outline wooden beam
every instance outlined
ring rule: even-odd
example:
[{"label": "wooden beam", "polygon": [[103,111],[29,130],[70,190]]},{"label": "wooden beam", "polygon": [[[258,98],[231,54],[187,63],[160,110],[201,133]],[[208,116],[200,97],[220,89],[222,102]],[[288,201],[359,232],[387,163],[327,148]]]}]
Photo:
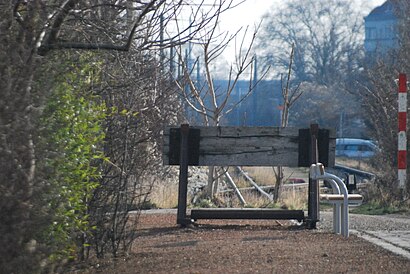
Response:
[{"label": "wooden beam", "polygon": [[[285,128],[273,127],[190,127],[193,129],[199,129],[200,133],[199,148],[199,157],[197,166],[232,166],[236,165],[241,166],[282,166],[295,167],[299,166],[299,129],[289,127]],[[164,131],[163,162],[167,165],[177,163],[170,161],[172,146],[170,146],[170,135],[171,127],[167,127]],[[334,158],[335,136],[334,131],[330,131],[329,140],[329,159]]]}]

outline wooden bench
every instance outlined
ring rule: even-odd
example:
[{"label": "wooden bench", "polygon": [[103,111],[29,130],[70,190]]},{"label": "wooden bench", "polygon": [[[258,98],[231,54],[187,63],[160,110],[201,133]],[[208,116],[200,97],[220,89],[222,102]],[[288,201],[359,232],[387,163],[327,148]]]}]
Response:
[{"label": "wooden bench", "polygon": [[163,161],[165,165],[179,165],[179,178],[177,224],[184,226],[192,223],[192,220],[203,219],[295,219],[299,221],[306,220],[309,228],[315,228],[318,220],[319,203],[318,196],[319,186],[316,181],[309,182],[308,211],[308,217],[305,219],[303,210],[248,209],[192,209],[190,215],[186,214],[187,200],[188,166],[268,166],[309,167],[311,163],[322,161],[329,166],[334,166],[335,153],[335,132],[327,129],[319,129],[317,124],[305,129],[273,127],[194,127],[184,124],[179,128],[169,127],[164,130]]}]

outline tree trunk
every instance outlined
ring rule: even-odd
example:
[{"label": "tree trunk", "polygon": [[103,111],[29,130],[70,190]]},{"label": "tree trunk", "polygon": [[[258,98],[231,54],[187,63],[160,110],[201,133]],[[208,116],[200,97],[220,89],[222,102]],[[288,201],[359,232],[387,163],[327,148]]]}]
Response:
[{"label": "tree trunk", "polygon": [[209,166],[208,169],[208,180],[207,189],[207,193],[206,193],[208,198],[212,198],[214,194],[213,191],[214,175],[215,167],[213,166]]},{"label": "tree trunk", "polygon": [[275,181],[274,197],[273,199],[274,203],[278,203],[280,195],[281,195],[281,188],[283,181],[283,167],[279,166],[275,168],[277,169],[276,171],[274,166],[273,169],[275,175],[276,183]]}]

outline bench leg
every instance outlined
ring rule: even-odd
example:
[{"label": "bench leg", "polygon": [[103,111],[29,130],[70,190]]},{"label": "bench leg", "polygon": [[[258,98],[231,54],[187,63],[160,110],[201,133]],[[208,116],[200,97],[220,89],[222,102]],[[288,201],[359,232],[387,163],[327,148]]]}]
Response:
[{"label": "bench leg", "polygon": [[347,238],[349,235],[349,221],[348,210],[348,206],[347,202],[344,202],[342,206],[342,214],[341,218],[342,222],[342,235]]},{"label": "bench leg", "polygon": [[339,203],[335,203],[333,206],[333,230],[335,234],[340,234],[341,232],[341,204]]}]

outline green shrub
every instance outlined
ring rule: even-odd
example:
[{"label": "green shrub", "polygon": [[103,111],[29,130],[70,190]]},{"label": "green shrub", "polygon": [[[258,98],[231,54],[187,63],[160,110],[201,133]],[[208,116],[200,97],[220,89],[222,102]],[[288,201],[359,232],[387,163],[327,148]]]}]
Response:
[{"label": "green shrub", "polygon": [[398,213],[403,212],[403,209],[400,209],[400,208],[393,205],[389,205],[387,206],[375,201],[371,201],[360,206],[352,209],[351,212],[354,213],[359,214],[376,215],[380,215]]},{"label": "green shrub", "polygon": [[55,80],[56,85],[47,103],[42,122],[46,129],[49,154],[53,156],[48,159],[46,164],[53,173],[49,180],[51,191],[48,196],[50,206],[54,211],[53,221],[45,236],[48,240],[50,245],[55,251],[53,258],[74,258],[82,244],[82,240],[92,228],[89,225],[87,211],[87,203],[98,184],[100,173],[96,162],[104,158],[101,148],[104,137],[103,122],[106,114],[106,107],[100,98],[93,94],[93,86],[98,80],[97,65],[89,62],[84,58],[80,58],[80,62],[64,64],[65,67],[69,67],[69,71],[57,76]]}]

